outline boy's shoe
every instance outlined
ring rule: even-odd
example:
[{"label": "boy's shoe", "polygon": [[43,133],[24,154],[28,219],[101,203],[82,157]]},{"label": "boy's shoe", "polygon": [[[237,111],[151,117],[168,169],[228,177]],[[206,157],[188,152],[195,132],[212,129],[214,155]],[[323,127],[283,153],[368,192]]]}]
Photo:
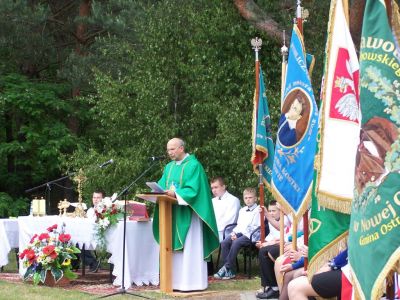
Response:
[{"label": "boy's shoe", "polygon": [[266,290],[265,287],[261,287],[260,289],[256,291],[256,297],[258,297],[258,296],[263,294],[263,292],[264,294]]},{"label": "boy's shoe", "polygon": [[273,290],[272,288],[268,288],[265,293],[255,296],[259,299],[278,299],[279,297],[279,290]]},{"label": "boy's shoe", "polygon": [[225,275],[226,271],[227,271],[225,266],[223,266],[218,272],[214,274],[214,278],[219,279],[223,279],[223,278]]},{"label": "boy's shoe", "polygon": [[236,275],[232,270],[228,269],[227,269],[223,278],[222,279],[226,280],[228,279],[232,279],[236,277]]}]

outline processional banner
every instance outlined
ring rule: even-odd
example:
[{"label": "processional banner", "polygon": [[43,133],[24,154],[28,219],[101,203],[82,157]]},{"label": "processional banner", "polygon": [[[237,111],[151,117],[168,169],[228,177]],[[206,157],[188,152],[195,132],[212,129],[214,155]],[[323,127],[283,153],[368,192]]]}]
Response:
[{"label": "processional banner", "polygon": [[302,216],[306,209],[311,198],[311,187],[313,179],[313,167],[316,143],[316,136],[318,128],[318,113],[309,76],[302,36],[296,25],[294,25],[290,44],[288,61],[281,116],[278,125],[278,129],[271,184],[274,197],[287,211],[292,213],[296,219]]},{"label": "processional banner", "polygon": [[263,77],[261,66],[259,67],[259,86],[258,98],[257,100],[257,90],[254,96],[253,123],[253,129],[252,133],[253,139],[253,149],[251,161],[256,174],[259,174],[258,164],[262,164],[262,175],[264,183],[269,189],[270,187],[274,154],[274,145],[271,133],[271,121],[268,107],[268,103],[265,91],[265,87]]},{"label": "processional banner", "polygon": [[400,63],[397,57],[396,46],[390,26],[384,1],[367,0],[365,8],[360,49],[360,103],[362,116],[360,142],[357,151],[355,173],[355,188],[349,232],[349,260],[353,279],[358,297],[362,299],[380,299],[382,292],[384,280],[399,260],[400,256],[400,138],[399,134],[400,122]]},{"label": "processional banner", "polygon": [[321,130],[320,150],[315,162],[319,169],[317,189],[319,204],[336,211],[349,214],[351,210],[351,202],[353,198],[355,157],[359,141],[360,127],[360,116],[358,90],[359,78],[359,65],[356,51],[350,33],[343,8],[342,0],[331,0],[330,20],[328,26],[328,40],[327,38],[325,69],[322,86],[320,132]]}]

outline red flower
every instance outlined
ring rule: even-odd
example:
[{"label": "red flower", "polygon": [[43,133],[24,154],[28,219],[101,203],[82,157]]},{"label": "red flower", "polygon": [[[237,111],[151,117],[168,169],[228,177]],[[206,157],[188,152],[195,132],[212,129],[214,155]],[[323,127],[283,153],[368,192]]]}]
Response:
[{"label": "red flower", "polygon": [[53,259],[56,259],[58,255],[54,250],[49,256]]},{"label": "red flower", "polygon": [[28,249],[24,249],[22,253],[19,254],[19,258],[22,259],[25,257],[27,250]]},{"label": "red flower", "polygon": [[55,249],[55,246],[53,245],[47,245],[49,246],[45,246],[43,249],[43,253],[46,255],[49,255],[53,253]]},{"label": "red flower", "polygon": [[59,237],[59,241],[63,243],[65,243],[69,241],[70,241],[71,237],[71,235],[69,234],[60,234]]},{"label": "red flower", "polygon": [[48,233],[43,233],[39,235],[39,240],[41,241],[45,239],[49,239],[50,237]]},{"label": "red flower", "polygon": [[37,234],[33,234],[35,235],[31,238],[30,243],[33,243],[36,237],[38,237],[38,235]]},{"label": "red flower", "polygon": [[25,254],[26,258],[30,261],[34,260],[36,258],[34,250],[30,249],[25,249],[23,253],[25,252]]},{"label": "red flower", "polygon": [[57,229],[58,225],[56,224],[53,225],[47,228],[48,233],[49,232],[52,232]]}]

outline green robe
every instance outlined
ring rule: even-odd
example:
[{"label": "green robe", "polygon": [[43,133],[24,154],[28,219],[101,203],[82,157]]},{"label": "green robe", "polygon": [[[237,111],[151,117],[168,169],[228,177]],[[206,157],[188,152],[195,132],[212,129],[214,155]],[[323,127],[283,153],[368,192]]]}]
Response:
[{"label": "green robe", "polygon": [[[202,221],[204,260],[208,259],[212,253],[219,247],[218,231],[211,199],[211,194],[207,177],[202,166],[194,155],[190,155],[184,159],[180,165],[177,165],[175,161],[168,163],[164,169],[163,175],[159,182],[160,186],[167,190],[172,186],[176,193],[180,195],[188,204],[189,206],[174,204],[172,210],[172,246],[174,251],[179,250],[183,250],[185,241],[191,222],[192,211],[194,211]],[[159,210],[157,205],[154,213],[153,226],[153,233],[156,240],[159,244]]]}]

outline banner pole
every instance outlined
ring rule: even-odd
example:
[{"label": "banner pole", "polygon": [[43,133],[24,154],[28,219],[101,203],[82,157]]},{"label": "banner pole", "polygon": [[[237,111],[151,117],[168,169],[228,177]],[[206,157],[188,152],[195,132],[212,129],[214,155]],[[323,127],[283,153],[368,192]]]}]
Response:
[{"label": "banner pole", "polygon": [[288,47],[286,46],[285,35],[285,30],[283,30],[283,45],[281,48],[282,61],[281,66],[281,111],[283,106],[284,92],[286,79],[287,63],[288,51]]},{"label": "banner pole", "polygon": [[285,216],[281,206],[280,211],[280,223],[279,221],[280,227],[280,255],[283,255],[284,251],[284,236],[285,232],[284,223],[284,216]]},{"label": "banner pole", "polygon": [[[258,53],[261,48],[262,44],[262,40],[257,37],[251,40],[251,44],[255,52],[255,64],[256,94],[256,107],[258,107],[259,98],[260,94],[260,86],[259,77],[260,73],[259,60]],[[259,203],[260,207],[264,208],[264,195],[263,172],[263,168],[262,161],[260,158],[258,162],[259,180]],[[260,240],[264,242],[265,236],[265,227],[264,220],[265,216],[264,213],[264,209],[260,209]]]},{"label": "banner pole", "polygon": [[[260,164],[258,165],[259,169],[259,193],[260,203],[260,207],[264,207],[264,186],[263,181],[262,168],[263,168],[262,164]],[[262,243],[265,239],[265,228],[264,217],[265,219],[264,213],[264,209],[261,209],[260,214],[260,241],[262,241]],[[268,208],[268,201],[266,207]]]},{"label": "banner pole", "polygon": [[[285,35],[285,29],[283,32],[283,45],[281,48],[282,61],[281,68],[281,111],[283,106],[284,92],[286,79],[287,63],[288,51],[288,47],[286,46]],[[284,236],[285,232],[284,223],[284,217],[285,215],[283,211],[283,207],[280,207],[280,223],[279,221],[280,227],[280,255],[283,255],[284,251]]]},{"label": "banner pole", "polygon": [[[301,6],[301,0],[297,0],[296,18],[297,26],[303,36],[303,40],[304,40],[303,29],[303,9]],[[308,233],[308,212],[309,210],[307,209],[304,214],[303,217],[303,223],[304,245],[308,247],[308,238],[309,234]],[[304,259],[304,270],[307,270],[308,263],[308,259],[306,256]],[[294,232],[292,233],[297,235],[297,225],[296,227],[296,233]],[[296,247],[296,245],[293,246]]]}]

